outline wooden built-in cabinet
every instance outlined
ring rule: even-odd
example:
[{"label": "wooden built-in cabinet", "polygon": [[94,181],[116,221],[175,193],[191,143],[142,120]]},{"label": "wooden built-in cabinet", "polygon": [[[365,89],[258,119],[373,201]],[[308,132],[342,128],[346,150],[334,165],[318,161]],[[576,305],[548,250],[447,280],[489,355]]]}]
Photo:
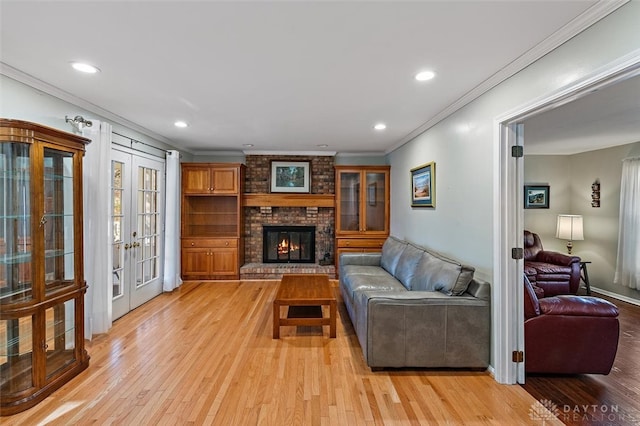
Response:
[{"label": "wooden built-in cabinet", "polygon": [[236,195],[240,193],[241,182],[239,179],[240,169],[236,166],[218,165],[214,165],[207,163],[190,163],[187,167],[183,167],[182,182],[183,180],[183,192],[186,194],[225,194]]},{"label": "wooden built-in cabinet", "polygon": [[84,279],[83,256],[82,165],[85,146],[89,140],[76,135],[24,121],[0,119],[0,415],[12,415],[35,405],[88,367],[89,357],[84,346],[84,297],[87,287]]},{"label": "wooden built-in cabinet", "polygon": [[182,200],[181,235],[182,239],[181,250],[182,278],[188,280],[239,279],[239,267],[244,263],[243,226],[244,228],[242,187],[245,165],[225,163],[182,163]]},{"label": "wooden built-in cabinet", "polygon": [[383,244],[389,234],[390,212],[390,166],[335,166],[335,181],[336,189],[335,204],[336,226],[335,234],[336,240],[336,266],[339,270],[339,257],[342,252],[380,252]]}]

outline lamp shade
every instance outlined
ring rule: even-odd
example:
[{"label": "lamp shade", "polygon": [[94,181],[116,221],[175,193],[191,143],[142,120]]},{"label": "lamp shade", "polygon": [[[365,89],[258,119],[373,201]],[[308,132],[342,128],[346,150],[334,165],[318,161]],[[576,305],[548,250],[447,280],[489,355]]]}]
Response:
[{"label": "lamp shade", "polygon": [[556,238],[572,241],[584,240],[583,229],[583,217],[580,215],[570,215],[560,214],[557,218],[557,223]]}]

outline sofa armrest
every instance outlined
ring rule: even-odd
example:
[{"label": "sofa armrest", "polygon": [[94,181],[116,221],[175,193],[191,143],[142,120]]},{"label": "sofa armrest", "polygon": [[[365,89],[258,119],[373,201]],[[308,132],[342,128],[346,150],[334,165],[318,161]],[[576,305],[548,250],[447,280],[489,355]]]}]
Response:
[{"label": "sofa armrest", "polygon": [[538,253],[534,261],[553,264],[558,265],[569,266],[574,263],[581,261],[580,257],[566,255],[562,253],[550,251],[545,251],[543,250]]},{"label": "sofa armrest", "polygon": [[380,266],[381,253],[342,253],[340,256],[340,265],[351,265],[374,266]]},{"label": "sofa armrest", "polygon": [[491,285],[487,282],[481,280],[477,278],[474,278],[469,285],[469,286],[463,296],[472,296],[479,299],[489,301],[491,297]]},{"label": "sofa armrest", "polygon": [[548,315],[578,316],[597,317],[617,317],[619,313],[618,308],[611,302],[596,297],[565,295],[545,298],[539,300],[541,314]]},{"label": "sofa armrest", "polygon": [[371,266],[380,266],[381,258],[381,253],[342,253],[339,258],[339,274],[341,281],[345,274],[344,267],[348,265]]},{"label": "sofa armrest", "polygon": [[401,367],[410,366],[421,367],[486,368],[489,362],[490,344],[490,321],[491,311],[489,302],[470,296],[448,296],[439,292],[420,291],[388,292],[365,291],[357,292],[358,304],[362,316],[358,322],[361,326],[358,335],[367,363],[371,367]]}]

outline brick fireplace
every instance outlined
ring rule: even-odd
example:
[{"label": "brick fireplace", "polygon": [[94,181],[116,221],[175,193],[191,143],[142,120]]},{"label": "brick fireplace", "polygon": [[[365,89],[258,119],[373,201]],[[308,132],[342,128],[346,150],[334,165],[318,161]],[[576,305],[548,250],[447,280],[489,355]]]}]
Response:
[{"label": "brick fireplace", "polygon": [[[335,277],[335,269],[333,265],[334,245],[333,231],[335,227],[335,215],[333,207],[270,205],[245,207],[245,262],[240,271],[242,279],[269,278],[279,278],[283,273],[290,272],[317,273],[328,273],[331,279]],[[291,156],[247,155],[246,160],[245,194],[269,194],[270,161],[309,161],[311,175],[310,194],[335,194],[334,156]],[[314,263],[264,263],[263,258],[263,228],[265,226],[315,226],[315,250],[316,254]]]}]

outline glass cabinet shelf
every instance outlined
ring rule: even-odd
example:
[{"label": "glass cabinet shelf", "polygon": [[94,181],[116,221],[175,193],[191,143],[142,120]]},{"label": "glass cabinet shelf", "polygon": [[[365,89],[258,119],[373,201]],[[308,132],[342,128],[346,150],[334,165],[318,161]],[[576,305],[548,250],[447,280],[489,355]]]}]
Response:
[{"label": "glass cabinet shelf", "polygon": [[29,215],[20,215],[16,214],[10,215],[12,214],[4,215],[0,214],[0,220],[4,219],[17,220],[23,220],[27,221],[30,220],[31,216]]},{"label": "glass cabinet shelf", "polygon": [[12,265],[26,263],[31,263],[31,253],[26,253],[22,252],[10,255],[4,255],[0,256],[0,264],[8,265]]}]

